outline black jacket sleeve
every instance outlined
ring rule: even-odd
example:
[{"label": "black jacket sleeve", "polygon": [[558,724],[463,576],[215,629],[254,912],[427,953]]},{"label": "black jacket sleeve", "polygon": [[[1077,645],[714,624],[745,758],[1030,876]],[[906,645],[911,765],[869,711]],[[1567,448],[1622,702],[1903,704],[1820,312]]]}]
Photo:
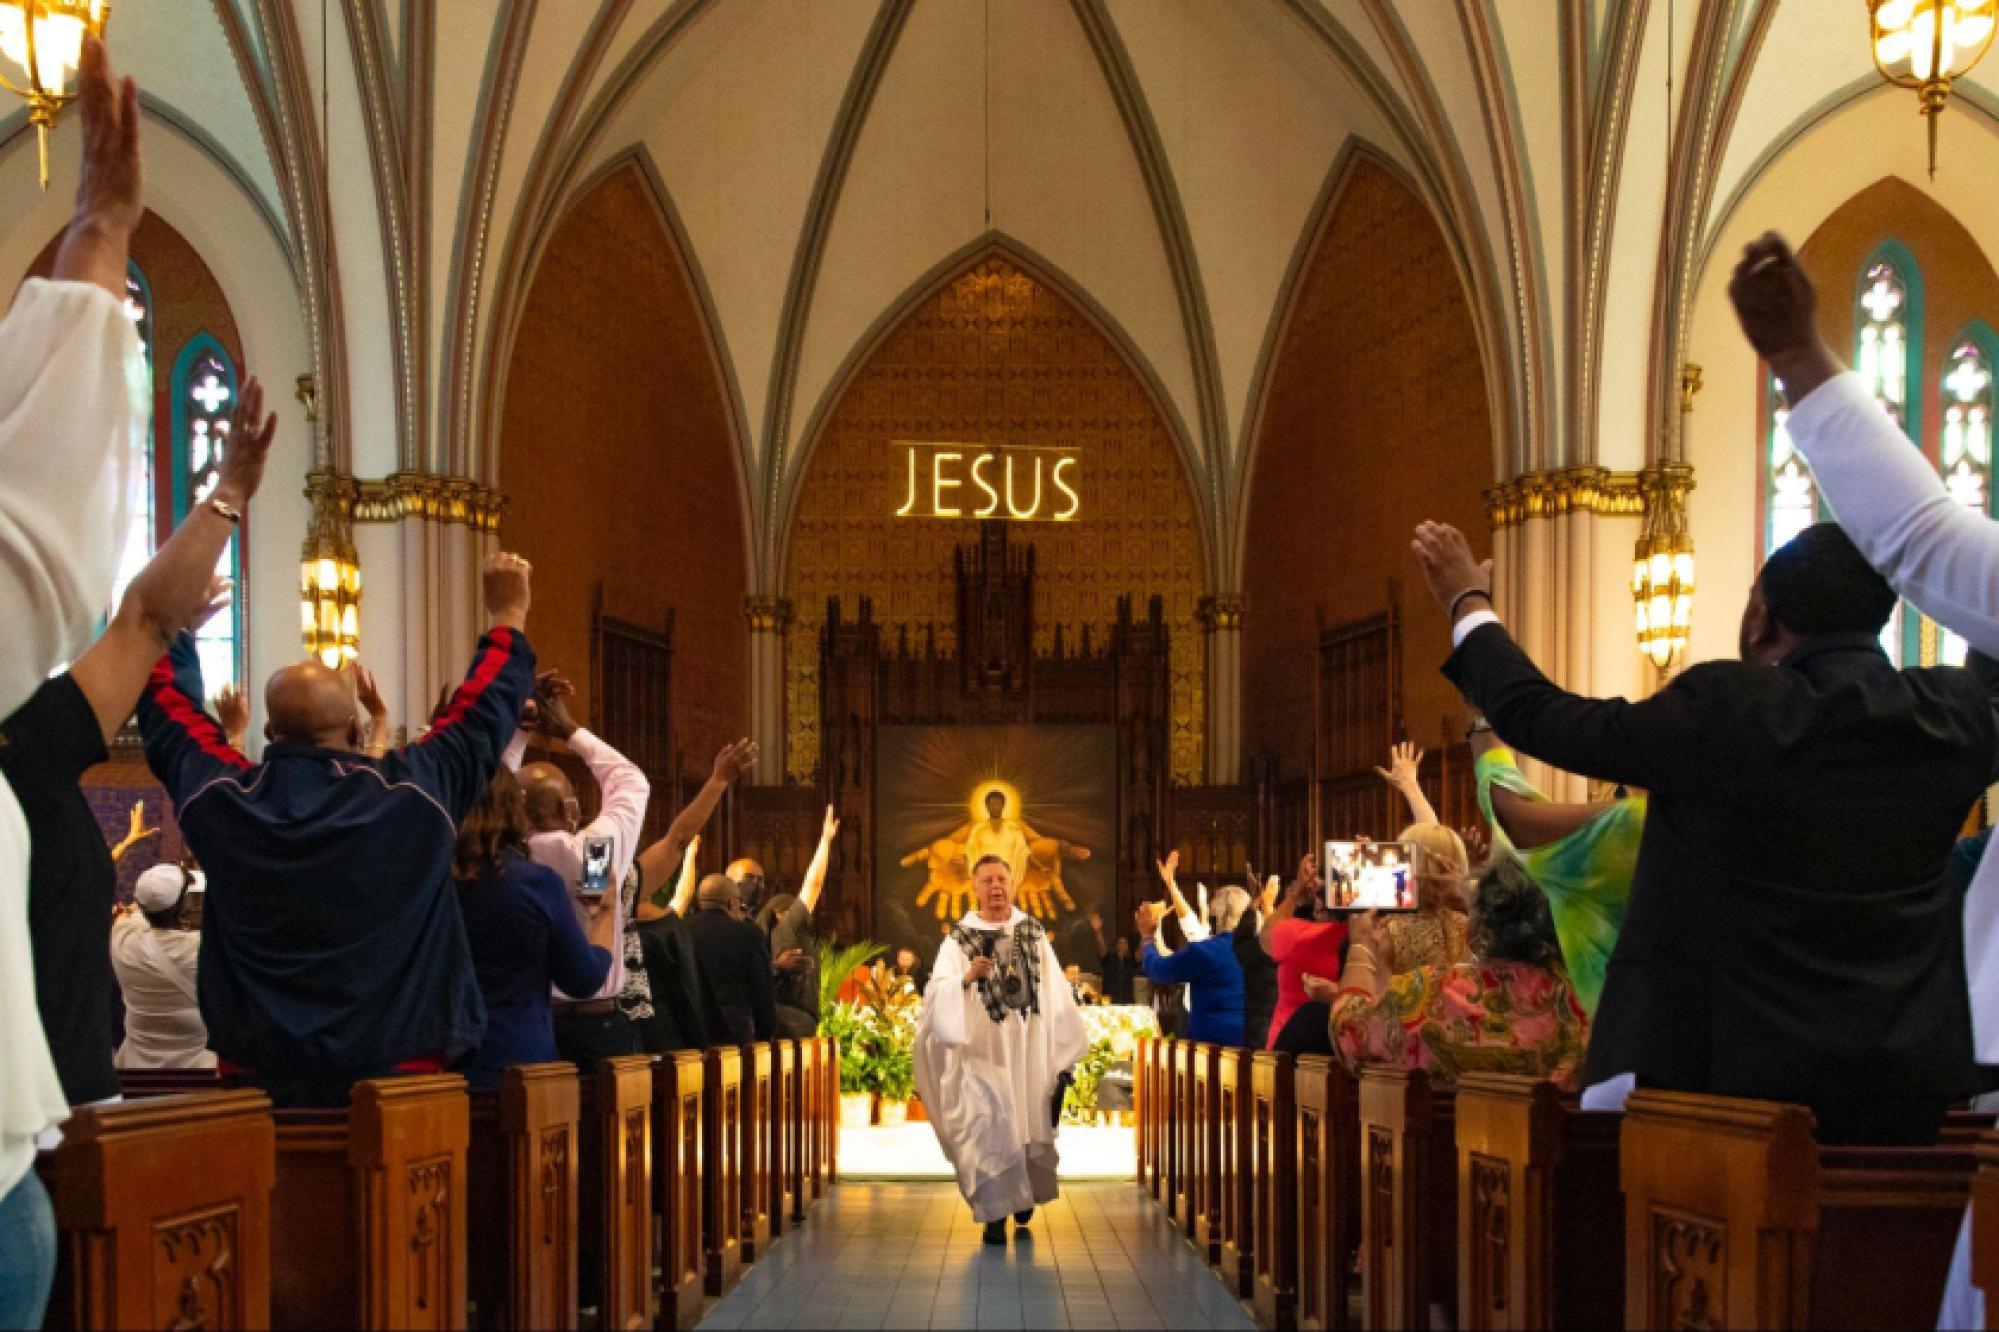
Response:
[{"label": "black jacket sleeve", "polygon": [[1601,780],[1660,790],[1699,779],[1705,768],[1696,723],[1697,702],[1709,667],[1694,667],[1656,695],[1640,702],[1587,698],[1563,689],[1547,678],[1499,624],[1485,624],[1470,633],[1445,664],[1444,675],[1483,712],[1502,741],[1524,753],[1563,770]]},{"label": "black jacket sleeve", "polygon": [[744,971],[748,979],[748,994],[751,1005],[755,1038],[760,1041],[774,1040],[776,1033],[775,982],[768,943],[761,931],[745,922],[741,932]]}]

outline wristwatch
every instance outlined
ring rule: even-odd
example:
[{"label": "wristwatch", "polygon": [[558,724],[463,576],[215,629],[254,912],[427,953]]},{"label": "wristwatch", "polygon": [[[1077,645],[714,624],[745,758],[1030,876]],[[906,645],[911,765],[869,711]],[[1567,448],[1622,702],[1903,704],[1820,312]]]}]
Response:
[{"label": "wristwatch", "polygon": [[207,506],[218,515],[234,525],[240,526],[242,519],[241,511],[221,499],[211,497],[207,502]]}]

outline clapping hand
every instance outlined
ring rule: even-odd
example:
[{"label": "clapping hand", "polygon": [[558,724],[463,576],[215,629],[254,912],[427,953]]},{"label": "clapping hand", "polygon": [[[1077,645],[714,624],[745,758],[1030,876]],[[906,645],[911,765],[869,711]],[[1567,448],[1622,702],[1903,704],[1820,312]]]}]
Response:
[{"label": "clapping hand", "polygon": [[1169,853],[1164,861],[1156,862],[1157,873],[1170,890],[1177,884],[1177,870],[1179,863],[1179,853],[1177,849]]}]

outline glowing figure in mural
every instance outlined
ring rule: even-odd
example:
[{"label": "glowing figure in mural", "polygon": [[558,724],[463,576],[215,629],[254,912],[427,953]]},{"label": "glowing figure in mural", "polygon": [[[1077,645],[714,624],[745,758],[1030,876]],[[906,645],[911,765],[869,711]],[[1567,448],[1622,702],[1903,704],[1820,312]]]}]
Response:
[{"label": "glowing figure in mural", "polygon": [[1019,793],[1005,782],[987,781],[974,790],[971,805],[974,817],[950,834],[910,853],[899,862],[907,868],[924,862],[930,877],[916,899],[916,907],[932,905],[938,920],[957,919],[972,908],[971,867],[986,855],[998,856],[1009,864],[1021,908],[1038,917],[1051,920],[1061,911],[1074,911],[1077,907],[1062,880],[1063,857],[1086,861],[1092,854],[1088,848],[1039,834],[1020,817]]}]

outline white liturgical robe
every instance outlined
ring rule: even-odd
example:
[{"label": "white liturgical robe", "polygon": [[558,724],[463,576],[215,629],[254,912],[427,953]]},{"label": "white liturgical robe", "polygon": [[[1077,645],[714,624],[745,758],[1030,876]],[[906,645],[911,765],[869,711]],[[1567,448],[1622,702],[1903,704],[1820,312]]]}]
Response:
[{"label": "white liturgical robe", "polygon": [[[971,960],[955,938],[947,938],[940,949],[926,993],[914,1051],[917,1090],[942,1148],[956,1171],[960,1188],[981,1223],[999,1220],[1057,1196],[1054,1099],[1061,1075],[1079,1061],[1090,1043],[1083,1021],[1052,945],[1037,924],[1036,1012],[1003,1007],[997,1021],[985,1001],[982,986],[967,988],[962,980]],[[970,913],[959,924],[976,935],[1014,934],[1030,917],[1016,909],[1006,926],[991,924]]]}]

